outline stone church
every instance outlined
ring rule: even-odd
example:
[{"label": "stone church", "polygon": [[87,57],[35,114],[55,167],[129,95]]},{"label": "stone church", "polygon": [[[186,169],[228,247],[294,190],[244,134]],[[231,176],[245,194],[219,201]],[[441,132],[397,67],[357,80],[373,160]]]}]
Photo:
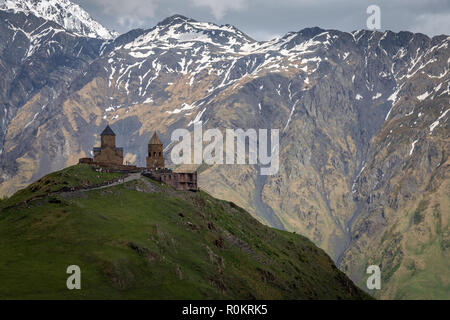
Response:
[{"label": "stone church", "polygon": [[175,172],[171,169],[165,167],[163,144],[155,130],[148,144],[148,150],[146,158],[146,168],[138,167],[134,165],[124,165],[123,148],[116,147],[116,135],[108,124],[101,134],[101,143],[100,147],[93,147],[94,158],[80,158],[79,163],[89,164],[94,167],[99,167],[111,172],[140,172],[145,176],[162,182],[172,187],[177,190],[187,190],[198,191],[197,178],[197,171],[187,172]]},{"label": "stone church", "polygon": [[94,159],[93,161],[97,163],[109,164],[116,165],[123,165],[123,148],[116,148],[116,135],[108,124],[101,134],[101,146],[93,148]]},{"label": "stone church", "polygon": [[163,151],[163,145],[157,134],[156,130],[153,135],[148,144],[148,154],[146,158],[146,161],[147,169],[151,170],[155,170],[164,168],[165,166]]}]

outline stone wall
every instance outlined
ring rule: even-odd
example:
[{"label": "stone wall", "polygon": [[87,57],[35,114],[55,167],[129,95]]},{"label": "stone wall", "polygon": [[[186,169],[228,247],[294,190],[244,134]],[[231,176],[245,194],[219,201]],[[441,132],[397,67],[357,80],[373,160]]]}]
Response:
[{"label": "stone wall", "polygon": [[143,174],[143,175],[164,183],[168,185],[177,190],[184,191],[198,191],[197,176],[197,172],[174,172],[167,170],[163,170],[151,171]]},{"label": "stone wall", "polygon": [[108,146],[106,147],[102,147],[102,148],[99,152],[95,152],[94,155],[94,162],[111,164],[118,165],[122,165],[123,163],[123,150],[119,148],[114,148],[114,149]]},{"label": "stone wall", "polygon": [[148,147],[148,155],[146,159],[146,164],[148,169],[152,170],[164,168],[165,167],[163,149],[163,145],[149,144]]},{"label": "stone wall", "polygon": [[99,162],[94,160],[96,159],[88,158],[80,158],[79,161],[80,164],[88,164],[94,169],[98,170],[102,170],[102,172],[120,172],[135,173],[140,172],[146,168],[139,167],[132,165],[114,164],[107,162]]}]

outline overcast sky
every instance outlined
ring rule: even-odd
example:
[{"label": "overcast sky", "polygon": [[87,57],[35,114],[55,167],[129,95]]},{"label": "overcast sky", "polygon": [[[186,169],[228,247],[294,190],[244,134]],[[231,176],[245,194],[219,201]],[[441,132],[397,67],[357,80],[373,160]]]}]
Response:
[{"label": "overcast sky", "polygon": [[210,0],[71,0],[82,6],[96,20],[108,28],[123,33],[135,28],[150,28],[163,19],[176,13],[201,21],[207,21],[219,24],[232,24],[245,33],[257,40],[267,40],[277,36],[281,36],[290,31],[298,31],[306,27],[318,26],[323,28],[350,31],[366,28],[366,21],[369,16],[366,12],[368,5],[378,5],[381,10],[381,30],[401,31],[405,30],[424,33],[430,36],[441,34],[450,34],[450,0],[383,0],[377,1],[355,0]]}]

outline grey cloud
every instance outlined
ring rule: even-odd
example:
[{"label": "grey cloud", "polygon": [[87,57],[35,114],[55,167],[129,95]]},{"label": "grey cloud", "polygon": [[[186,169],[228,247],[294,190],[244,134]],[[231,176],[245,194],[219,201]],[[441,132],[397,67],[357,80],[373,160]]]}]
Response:
[{"label": "grey cloud", "polygon": [[221,20],[227,12],[232,11],[242,11],[246,6],[246,0],[218,0],[214,1],[206,0],[193,0],[194,5],[199,6],[204,6],[210,9],[210,10],[213,15],[217,20]]}]

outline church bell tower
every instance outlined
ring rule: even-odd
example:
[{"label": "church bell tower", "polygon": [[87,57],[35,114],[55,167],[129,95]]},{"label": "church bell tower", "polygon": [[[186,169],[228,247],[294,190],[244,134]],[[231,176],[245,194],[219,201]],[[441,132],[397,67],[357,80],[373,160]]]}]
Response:
[{"label": "church bell tower", "polygon": [[147,169],[152,170],[161,169],[165,167],[164,160],[163,149],[163,145],[156,132],[156,130],[153,135],[148,144],[148,154],[146,158]]}]

